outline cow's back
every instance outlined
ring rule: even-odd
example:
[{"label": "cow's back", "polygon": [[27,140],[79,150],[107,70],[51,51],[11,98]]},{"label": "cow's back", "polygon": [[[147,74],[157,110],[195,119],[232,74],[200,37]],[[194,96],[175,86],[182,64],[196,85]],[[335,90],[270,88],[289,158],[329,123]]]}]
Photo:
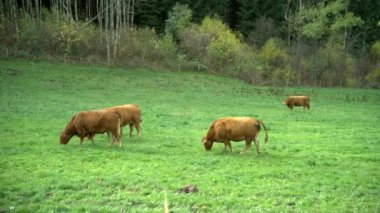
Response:
[{"label": "cow's back", "polygon": [[101,111],[97,110],[92,110],[94,111],[85,111],[77,113],[75,123],[76,126],[83,126],[88,127],[86,126],[92,125],[98,123],[99,123],[100,120],[102,115],[101,116]]},{"label": "cow's back", "polygon": [[232,117],[228,118],[222,118],[218,120],[214,123],[214,127],[216,136],[221,139],[227,139],[235,141],[239,141],[243,140],[247,138],[253,138],[256,134],[259,129],[257,121],[251,118],[247,117]]},{"label": "cow's back", "polygon": [[123,126],[131,123],[140,122],[141,120],[141,111],[137,104],[129,104],[127,105],[115,106],[113,107],[105,108],[105,110],[116,112],[121,115],[122,120],[123,122]]},{"label": "cow's back", "polygon": [[109,126],[114,126],[119,122],[120,116],[116,113],[111,111],[103,110],[93,110],[91,111],[87,111],[78,113],[76,125],[79,128],[85,129],[86,131],[93,132],[102,132],[106,130]]},{"label": "cow's back", "polygon": [[284,102],[285,102],[286,105],[291,106],[304,106],[309,105],[310,99],[310,97],[308,96],[290,96],[286,98]]}]

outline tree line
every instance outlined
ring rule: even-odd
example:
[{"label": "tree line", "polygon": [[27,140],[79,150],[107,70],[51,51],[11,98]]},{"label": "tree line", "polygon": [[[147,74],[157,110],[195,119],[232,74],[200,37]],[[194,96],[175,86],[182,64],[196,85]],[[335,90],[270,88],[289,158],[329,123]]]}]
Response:
[{"label": "tree line", "polygon": [[120,66],[178,70],[201,70],[235,77],[256,85],[277,85],[281,86],[298,85],[325,86],[380,87],[380,2],[375,0],[213,0],[206,1],[194,0],[87,0],[83,1],[71,0],[0,0],[0,56],[5,58],[16,57],[35,57],[48,59],[78,61],[85,63],[103,63]]}]

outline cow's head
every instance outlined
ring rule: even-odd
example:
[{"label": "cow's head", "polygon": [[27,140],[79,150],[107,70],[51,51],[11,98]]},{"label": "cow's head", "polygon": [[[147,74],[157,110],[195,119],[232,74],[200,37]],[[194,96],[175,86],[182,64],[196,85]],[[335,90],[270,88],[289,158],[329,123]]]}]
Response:
[{"label": "cow's head", "polygon": [[69,141],[71,137],[63,132],[60,134],[60,144],[67,144]]},{"label": "cow's head", "polygon": [[208,137],[203,137],[202,142],[204,146],[206,151],[210,151],[213,145],[213,141],[208,139],[206,138]]},{"label": "cow's head", "polygon": [[288,99],[285,99],[283,102],[284,105],[287,105],[288,103]]}]

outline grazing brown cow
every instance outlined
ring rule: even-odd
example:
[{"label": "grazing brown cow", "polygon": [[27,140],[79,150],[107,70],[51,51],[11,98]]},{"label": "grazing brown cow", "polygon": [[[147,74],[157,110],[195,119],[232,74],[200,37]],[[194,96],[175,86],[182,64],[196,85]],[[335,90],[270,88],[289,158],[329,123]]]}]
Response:
[{"label": "grazing brown cow", "polygon": [[77,113],[73,116],[60,136],[60,144],[67,144],[71,138],[75,135],[80,136],[80,144],[82,144],[84,138],[87,137],[92,140],[93,136],[99,133],[110,132],[112,135],[112,146],[114,143],[115,138],[121,148],[121,136],[118,132],[119,128],[121,129],[121,115],[117,113],[111,111],[105,110],[93,110],[91,111],[85,111]]},{"label": "grazing brown cow", "polygon": [[138,105],[134,104],[129,104],[125,105],[110,107],[103,109],[110,111],[115,112],[121,115],[122,124],[122,127],[126,125],[129,125],[130,129],[130,135],[128,136],[132,137],[133,127],[135,127],[137,131],[137,137],[140,137],[140,123],[142,122],[141,115],[141,111]]},{"label": "grazing brown cow", "polygon": [[224,143],[226,149],[227,145],[232,152],[232,149],[230,141],[240,141],[245,140],[246,144],[244,149],[241,153],[245,153],[251,146],[253,140],[256,146],[256,151],[259,155],[259,140],[260,124],[264,127],[265,133],[265,144],[268,140],[267,130],[262,121],[247,117],[228,117],[226,118],[221,118],[213,122],[210,127],[205,137],[203,137],[202,142],[204,146],[207,151],[211,150],[213,143],[216,142]]},{"label": "grazing brown cow", "polygon": [[304,109],[306,106],[309,111],[310,109],[310,97],[308,96],[288,96],[284,101],[284,105],[286,105],[292,110],[294,106],[303,106]]}]

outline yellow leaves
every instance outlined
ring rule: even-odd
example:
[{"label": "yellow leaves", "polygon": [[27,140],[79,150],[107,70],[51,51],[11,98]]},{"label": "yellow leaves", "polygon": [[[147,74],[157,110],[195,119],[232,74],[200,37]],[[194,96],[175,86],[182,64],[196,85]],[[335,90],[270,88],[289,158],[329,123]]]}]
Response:
[{"label": "yellow leaves", "polygon": [[214,18],[206,17],[203,21],[201,26],[199,28],[200,33],[206,33],[210,35],[211,39],[209,43],[206,48],[209,54],[219,60],[226,60],[228,61],[233,59],[233,55],[241,48],[241,42],[237,37],[221,20]]},{"label": "yellow leaves", "polygon": [[284,64],[289,60],[289,56],[287,52],[286,53],[286,49],[282,48],[279,40],[274,38],[270,38],[262,48],[259,54],[259,58],[268,66],[279,66]]},{"label": "yellow leaves", "polygon": [[376,41],[371,47],[371,50],[370,51],[372,56],[375,57],[375,60],[380,60],[380,41]]}]

